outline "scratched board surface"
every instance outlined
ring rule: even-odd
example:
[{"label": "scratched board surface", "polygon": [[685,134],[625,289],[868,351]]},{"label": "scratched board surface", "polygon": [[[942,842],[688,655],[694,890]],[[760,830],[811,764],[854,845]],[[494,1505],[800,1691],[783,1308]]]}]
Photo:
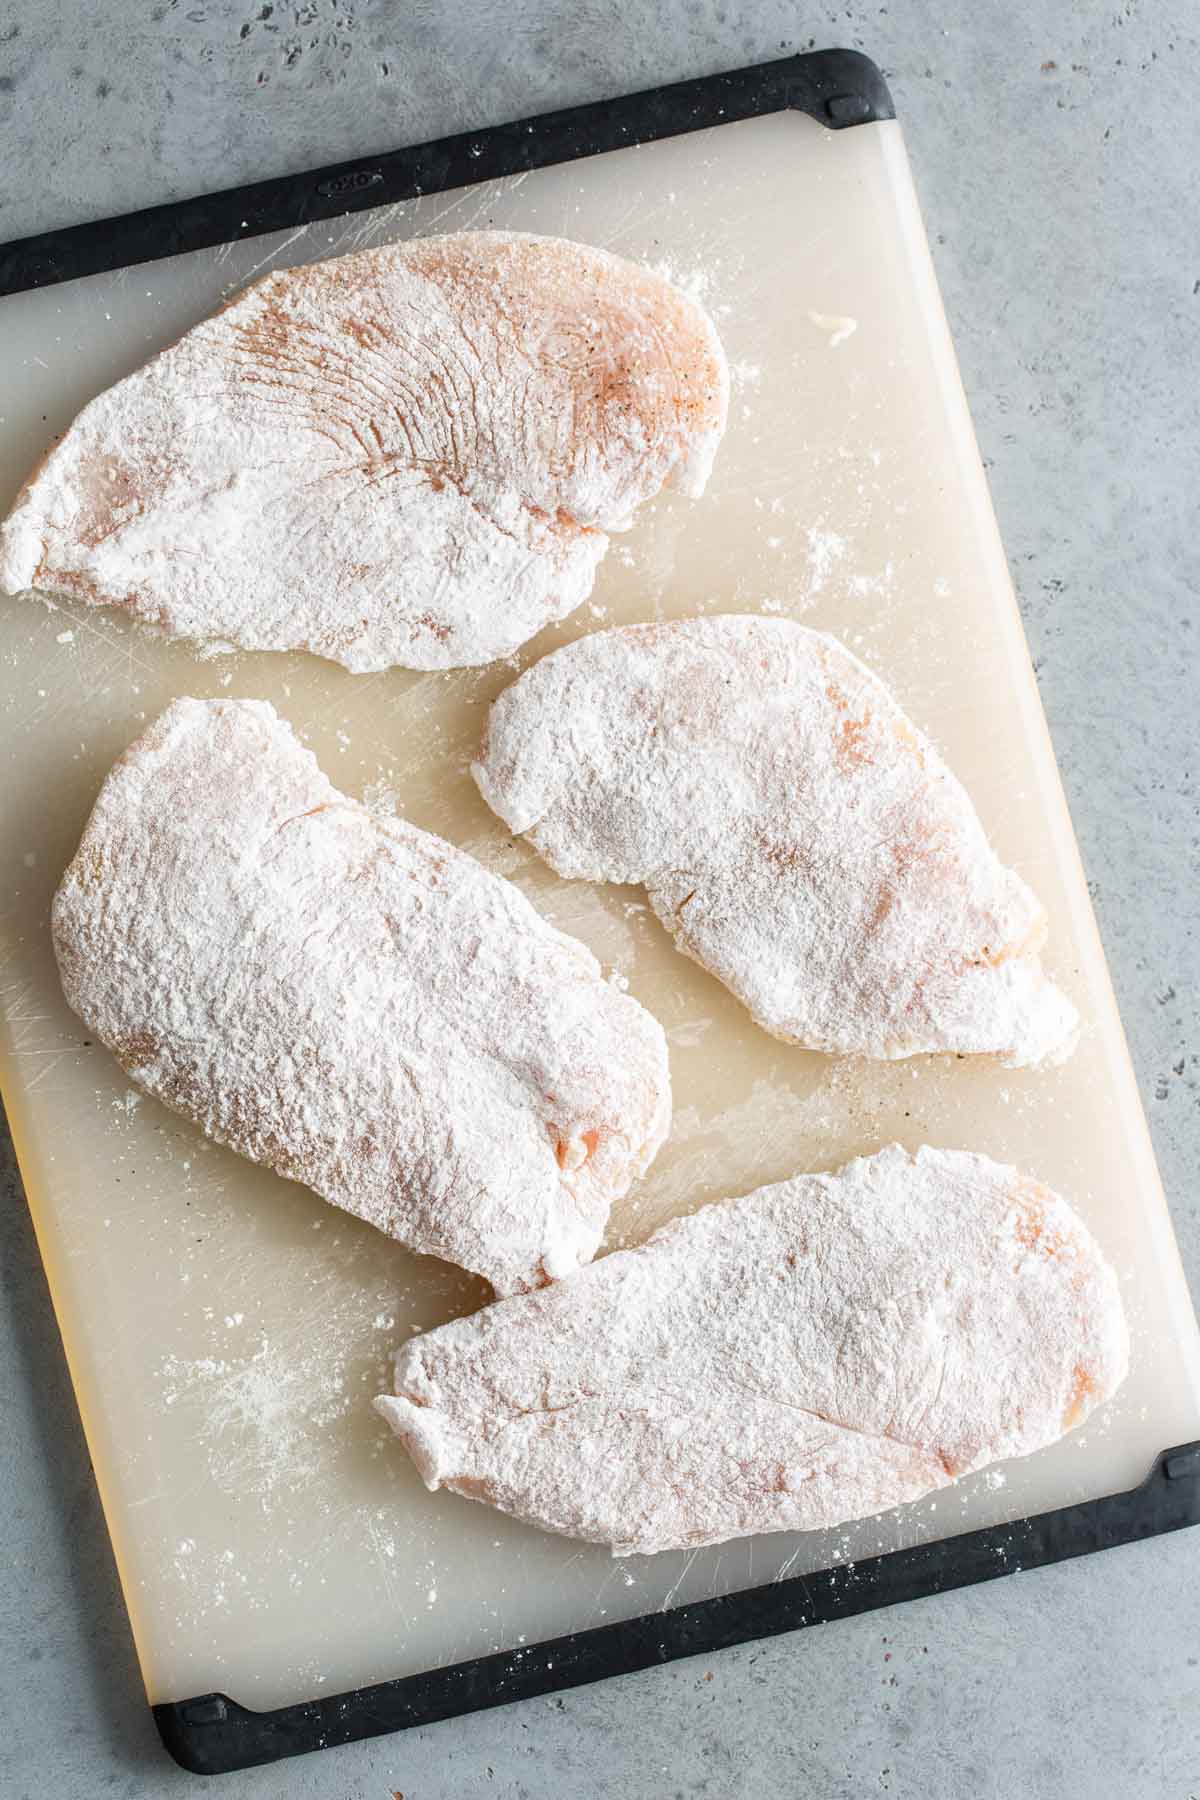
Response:
[{"label": "scratched board surface", "polygon": [[[1197,1338],[933,282],[897,125],[828,134],[806,117],[781,115],[261,240],[17,297],[0,307],[6,377],[0,424],[0,503],[82,404],[263,269],[441,229],[521,227],[599,243],[663,269],[706,301],[725,339],[734,375],[730,428],[706,499],[652,504],[602,565],[592,601],[513,662],[474,672],[356,677],[306,656],[195,656],[107,614],[26,597],[0,607],[4,1020],[0,1072],[152,1700],[222,1689],[252,1708],[284,1704],[1003,1520],[1134,1484],[1159,1448],[1200,1435]],[[484,1285],[398,1248],[299,1188],[253,1169],[139,1095],[64,1007],[48,942],[47,907],[107,767],[146,722],[177,694],[267,697],[291,720],[339,787],[442,833],[515,881],[552,921],[584,939],[662,1019],[670,1042],[676,1109],[673,1136],[645,1181],[614,1215],[609,1242],[636,1241],[664,1218],[799,1170],[827,1168],[895,1139],[975,1148],[1017,1163],[1071,1196],[1118,1267],[1134,1329],[1133,1372],[1117,1403],[1064,1444],[905,1509],[832,1532],[772,1536],[695,1553],[623,1558],[534,1532],[452,1494],[429,1495],[370,1404],[399,1341],[485,1302]],[[674,953],[637,891],[560,883],[488,814],[466,773],[485,706],[527,660],[600,624],[724,610],[791,616],[837,632],[887,680],[968,784],[1000,852],[1031,879],[1051,911],[1050,967],[1081,1005],[1085,1038],[1069,1066],[1040,1076],[938,1057],[885,1066],[811,1056],[769,1040],[715,981]]]}]

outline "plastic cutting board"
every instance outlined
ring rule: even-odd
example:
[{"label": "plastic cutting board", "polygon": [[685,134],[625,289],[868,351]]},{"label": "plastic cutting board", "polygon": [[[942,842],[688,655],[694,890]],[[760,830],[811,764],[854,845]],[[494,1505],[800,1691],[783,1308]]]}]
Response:
[{"label": "plastic cutting board", "polygon": [[[1185,1522],[1198,1513],[1193,1458],[1177,1454],[1169,1506],[1162,1452],[1200,1437],[1200,1346],[958,376],[898,126],[872,65],[838,53],[769,66],[0,251],[10,285],[75,274],[0,302],[0,503],[83,404],[263,270],[416,235],[493,226],[567,235],[663,269],[714,312],[735,375],[729,430],[704,501],[659,500],[609,552],[590,602],[511,663],[473,672],[357,676],[303,655],[196,657],[105,613],[28,598],[0,606],[0,748],[3,866],[1,1079],[146,1680],[169,1743],[192,1766],[218,1768],[454,1711]],[[1017,1164],[1070,1197],[1119,1271],[1133,1332],[1132,1372],[1116,1402],[1060,1445],[897,1511],[843,1529],[628,1560],[531,1530],[449,1493],[429,1494],[369,1403],[400,1340],[485,1302],[484,1285],[403,1250],[297,1187],[252,1168],[138,1094],[63,1004],[48,938],[48,904],[107,768],[148,720],[177,694],[266,697],[296,726],[336,785],[464,845],[624,975],[669,1033],[675,1131],[647,1178],[613,1216],[609,1242],[637,1241],[665,1218],[800,1170],[828,1168],[894,1140],[971,1148]],[[1065,1068],[1029,1074],[947,1057],[884,1065],[810,1055],[768,1039],[719,985],[673,950],[636,891],[561,883],[487,812],[466,773],[486,705],[521,665],[597,625],[718,610],[785,615],[839,634],[893,689],[969,788],[998,852],[1030,880],[1051,914],[1048,966],[1083,1011],[1083,1043]],[[159,261],[103,266],[200,243]]]}]

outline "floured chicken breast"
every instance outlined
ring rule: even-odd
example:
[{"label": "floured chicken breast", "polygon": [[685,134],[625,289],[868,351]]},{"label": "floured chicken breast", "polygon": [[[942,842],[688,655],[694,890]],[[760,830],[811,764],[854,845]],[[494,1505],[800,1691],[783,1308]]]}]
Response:
[{"label": "floured chicken breast", "polygon": [[964,789],[877,678],[835,639],[781,619],[721,616],[596,632],[541,659],[500,696],[491,708],[474,776],[488,804],[562,876],[645,884],[651,905],[680,948],[728,985],[768,1032],[815,1050],[893,1059],[936,1050],[994,1055],[1013,1068],[1063,1059],[1074,1048],[1079,1024],[1075,1008],[1042,972],[1038,952],[1048,930],[1044,910],[1023,880],[996,859]]},{"label": "floured chicken breast", "polygon": [[378,818],[334,789],[269,704],[181,699],[172,704],[111,771],[52,907],[55,945],[67,1001],[140,1087],[245,1156],[309,1187],[412,1248],[462,1264],[507,1294],[564,1274],[595,1254],[611,1204],[649,1164],[668,1130],[670,1108],[666,1042],[657,1021],[605,979],[588,949],[547,925],[514,887],[440,839],[399,820]]},{"label": "floured chicken breast", "polygon": [[1128,1338],[1115,1276],[1066,1202],[1012,1169],[968,1153],[894,1146],[831,1175],[802,1175],[670,1223],[639,1249],[612,1254],[541,1293],[502,1302],[409,1341],[396,1355],[395,1396],[376,1400],[431,1489],[442,1485],[548,1530],[611,1546],[617,1554],[697,1546],[761,1532],[829,1527],[911,1500],[999,1459],[1021,1456],[1054,1442],[1115,1391],[1127,1371]]},{"label": "floured chicken breast", "polygon": [[611,532],[627,529],[638,504],[668,484],[693,497],[703,491],[726,419],[729,374],[708,315],[661,277],[605,252],[551,238],[482,231],[391,246],[265,276],[147,365],[90,403],[24,489],[0,536],[0,588],[38,588],[124,609],[170,636],[255,650],[306,649],[358,671],[479,665],[508,654],[587,597]]}]

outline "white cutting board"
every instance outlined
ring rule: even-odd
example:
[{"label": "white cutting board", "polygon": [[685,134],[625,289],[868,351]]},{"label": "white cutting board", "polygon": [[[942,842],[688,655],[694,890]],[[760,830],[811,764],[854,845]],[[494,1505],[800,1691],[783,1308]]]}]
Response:
[{"label": "white cutting board", "polygon": [[[811,1056],[768,1039],[716,983],[673,951],[636,891],[561,884],[488,814],[466,774],[485,706],[519,665],[444,675],[355,677],[305,656],[197,658],[104,615],[27,600],[0,605],[0,752],[3,788],[3,1086],[152,1701],[220,1690],[256,1709],[365,1684],[1133,1486],[1160,1449],[1200,1436],[1200,1348],[925,246],[897,124],[832,132],[789,112],[302,230],[16,297],[1,303],[0,504],[82,404],[262,269],[411,235],[492,225],[568,235],[665,268],[714,311],[735,373],[730,425],[706,499],[653,504],[603,564],[591,604],[532,644],[523,661],[600,624],[721,610],[780,612],[838,633],[886,680],[966,783],[1001,854],[1030,880],[1050,910],[1049,967],[1082,1008],[1084,1041],[1066,1068],[1039,1075],[944,1057],[883,1066]],[[619,970],[669,1032],[676,1108],[674,1133],[645,1182],[614,1216],[609,1242],[638,1238],[667,1216],[803,1169],[824,1169],[893,1140],[967,1147],[1011,1161],[1070,1196],[1119,1270],[1133,1331],[1133,1371],[1116,1404],[1065,1443],[913,1506],[845,1529],[616,1562],[601,1550],[538,1534],[452,1494],[429,1495],[370,1404],[398,1341],[485,1301],[484,1285],[407,1253],[298,1188],[253,1169],[138,1095],[62,1003],[47,933],[47,904],[110,762],[173,695],[266,696],[296,725],[334,781],[466,846]]]}]

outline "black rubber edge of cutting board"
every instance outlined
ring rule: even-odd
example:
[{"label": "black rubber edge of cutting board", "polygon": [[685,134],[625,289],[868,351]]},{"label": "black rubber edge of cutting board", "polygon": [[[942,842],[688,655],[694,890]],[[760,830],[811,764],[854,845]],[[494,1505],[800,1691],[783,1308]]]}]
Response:
[{"label": "black rubber edge of cutting board", "polygon": [[895,116],[884,76],[869,58],[853,50],[830,49],[598,102],[120,216],[0,244],[0,295],[7,295],[308,224],[739,120],[788,109],[804,111],[835,131]]},{"label": "black rubber edge of cutting board", "polygon": [[[873,1558],[400,1679],[267,1712],[253,1712],[219,1693],[153,1707],[163,1744],[181,1766],[197,1774],[219,1774],[536,1696],[1009,1574],[1200,1523],[1200,1441],[1161,1453],[1145,1483],[1124,1493]],[[0,246],[0,295],[20,292],[727,123],[789,109],[806,112],[833,130],[895,117],[885,80],[871,59],[855,51],[827,50],[664,87],[34,237]]]},{"label": "black rubber edge of cutting board", "polygon": [[220,1774],[553,1692],[1024,1571],[1200,1523],[1200,1444],[1199,1440],[1160,1454],[1145,1482],[1126,1492],[981,1530],[699,1602],[358,1690],[266,1712],[250,1711],[218,1693],[152,1709],[163,1743],[179,1765],[196,1774]]}]

